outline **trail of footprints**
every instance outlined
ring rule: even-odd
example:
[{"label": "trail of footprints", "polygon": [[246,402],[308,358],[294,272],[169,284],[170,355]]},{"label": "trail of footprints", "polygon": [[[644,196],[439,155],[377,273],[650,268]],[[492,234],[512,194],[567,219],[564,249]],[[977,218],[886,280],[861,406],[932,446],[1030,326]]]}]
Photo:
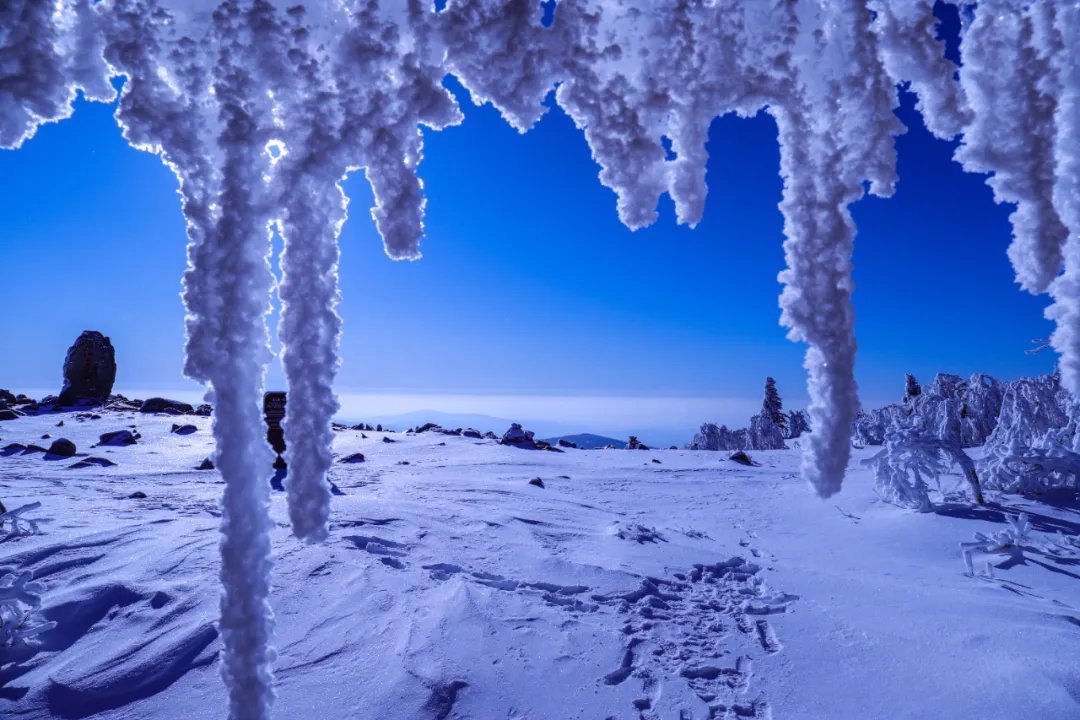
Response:
[{"label": "trail of footprints", "polygon": [[[437,582],[459,576],[496,590],[534,594],[547,604],[577,613],[592,613],[608,608],[624,618],[621,630],[627,641],[619,665],[598,681],[606,685],[619,685],[633,678],[641,684],[642,695],[632,702],[641,720],[656,719],[653,706],[659,699],[662,681],[680,677],[709,709],[706,717],[696,716],[688,709],[680,710],[680,720],[772,719],[771,709],[763,696],[750,693],[754,673],[751,652],[773,654],[783,649],[768,616],[784,612],[798,596],[772,591],[760,576],[760,565],[737,556],[712,564],[695,564],[690,571],[665,578],[643,577],[638,588],[627,592],[587,595],[589,587],[517,580],[448,563],[438,563],[421,566]],[[357,548],[379,556],[381,562],[394,569],[405,569],[404,558],[411,546],[373,536],[348,536],[348,540]],[[733,646],[744,645],[742,653],[733,653]]]}]

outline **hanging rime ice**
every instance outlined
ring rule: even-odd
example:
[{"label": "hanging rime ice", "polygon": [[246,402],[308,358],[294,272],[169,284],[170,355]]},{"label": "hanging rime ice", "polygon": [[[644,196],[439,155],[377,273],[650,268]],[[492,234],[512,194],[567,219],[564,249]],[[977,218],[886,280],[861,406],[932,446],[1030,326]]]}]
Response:
[{"label": "hanging rime ice", "polygon": [[1067,0],[962,2],[961,69],[944,58],[931,0],[606,0],[561,0],[546,28],[538,0],[451,0],[437,13],[429,0],[8,0],[0,5],[0,147],[18,148],[43,123],[69,116],[76,89],[93,101],[114,99],[110,76],[125,76],[117,117],[131,145],[158,154],[176,174],[190,242],[186,278],[187,374],[206,383],[214,401],[218,466],[226,481],[222,530],[222,629],[232,717],[266,718],[272,699],[266,466],[257,402],[269,353],[265,320],[273,285],[268,265],[271,227],[284,238],[281,336],[290,395],[285,426],[289,449],[288,508],[296,536],[317,541],[327,536],[329,445],[338,342],[337,238],[348,209],[338,181],[362,167],[377,200],[372,214],[391,258],[417,258],[424,206],[419,125],[439,129],[461,121],[460,110],[441,84],[447,72],[456,75],[477,101],[491,102],[515,128],[525,131],[541,117],[548,91],[581,128],[601,169],[600,181],[616,192],[619,217],[632,229],[654,222],[660,194],[671,195],[679,222],[695,225],[703,215],[707,127],[718,114],[769,112],[776,120],[780,145],[787,269],[782,272],[781,319],[792,339],[806,342],[810,406],[803,474],[822,497],[839,491],[848,458],[851,421],[857,409],[851,258],[855,229],[848,209],[865,191],[888,196],[894,186],[897,83],[908,83],[930,130],[943,139],[963,135],[957,158],[971,171],[987,172],[997,200],[1015,204],[1011,258],[1024,289],[1051,293],[1063,385],[1080,395],[1080,4]]}]

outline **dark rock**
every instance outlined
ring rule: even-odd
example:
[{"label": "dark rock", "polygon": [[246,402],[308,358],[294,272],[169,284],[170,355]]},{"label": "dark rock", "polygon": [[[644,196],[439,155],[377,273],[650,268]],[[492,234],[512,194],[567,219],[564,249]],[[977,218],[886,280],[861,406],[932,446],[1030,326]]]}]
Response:
[{"label": "dark rock", "polygon": [[428,422],[416,428],[415,432],[420,433],[427,432],[433,430],[442,430],[441,426],[435,423]]},{"label": "dark rock", "polygon": [[104,457],[89,456],[69,466],[68,469],[82,469],[92,467],[108,467],[118,464]]},{"label": "dark rock", "polygon": [[499,440],[498,436],[492,431],[486,431],[482,436],[486,439]]},{"label": "dark rock", "polygon": [[339,460],[340,463],[352,464],[364,462],[366,458],[363,453],[357,452],[344,457]]},{"label": "dark rock", "polygon": [[650,448],[648,446],[638,440],[637,436],[630,436],[627,444],[625,449],[636,450],[647,450]]},{"label": "dark rock", "polygon": [[47,433],[46,433],[42,435],[40,439],[51,439],[51,435]]},{"label": "dark rock", "polygon": [[365,433],[361,432],[361,438],[364,439],[368,439],[368,437]]},{"label": "dark rock", "polygon": [[383,430],[383,426],[380,424],[378,424],[375,429],[378,432],[382,432]]},{"label": "dark rock", "polygon": [[197,432],[198,428],[192,424],[173,424],[170,431],[175,434],[186,435]]},{"label": "dark rock", "polygon": [[23,454],[43,453],[47,452],[46,448],[34,444],[30,444],[24,447]]},{"label": "dark rock", "polygon": [[87,330],[83,332],[68,350],[63,367],[63,386],[57,402],[62,405],[74,405],[81,401],[103,402],[107,400],[111,392],[116,376],[115,352],[109,338],[99,332]]},{"label": "dark rock", "polygon": [[471,428],[467,428],[462,431],[462,436],[469,438],[478,439],[482,438],[482,434],[478,430]]},{"label": "dark rock", "polygon": [[528,484],[542,488],[545,488],[545,485],[543,481],[539,476],[530,480]]},{"label": "dark rock", "polygon": [[20,443],[10,443],[3,447],[0,451],[4,456],[20,453],[26,450],[26,446]]},{"label": "dark rock", "polygon": [[676,445],[672,445],[668,448],[671,450],[676,450],[678,449]]},{"label": "dark rock", "polygon": [[393,443],[397,441],[387,436],[383,436],[382,441],[382,442],[387,443]]},{"label": "dark rock", "polygon": [[200,416],[204,416],[204,417],[212,415],[212,405],[204,403],[197,406],[194,411],[194,414]]},{"label": "dark rock", "polygon": [[572,441],[566,439],[560,438],[557,442],[557,446],[565,448],[576,448],[578,447],[576,443]]},{"label": "dark rock", "polygon": [[194,409],[192,405],[183,402],[164,398],[156,397],[145,400],[140,407],[140,411],[146,413],[188,414],[194,414]]},{"label": "dark rock", "polygon": [[56,423],[56,427],[62,427],[64,426],[64,422],[65,421],[61,420]]},{"label": "dark rock", "polygon": [[729,455],[728,460],[736,462],[748,466],[753,466],[757,464],[743,451],[739,450]]},{"label": "dark rock", "polygon": [[328,481],[330,485],[330,490],[332,495],[337,496],[343,496],[346,494],[332,481]]},{"label": "dark rock", "polygon": [[148,496],[144,492],[140,491],[135,491],[128,496],[129,499],[144,499]]},{"label": "dark rock", "polygon": [[499,441],[500,444],[515,447],[522,449],[537,449],[537,445],[534,441],[534,433],[523,429],[519,423],[513,423]]},{"label": "dark rock", "polygon": [[11,408],[0,409],[0,421],[11,421],[23,417],[23,413]]},{"label": "dark rock", "polygon": [[195,468],[198,470],[214,470],[215,466],[213,462],[208,458],[206,458]]},{"label": "dark rock", "polygon": [[23,394],[17,394],[12,404],[17,405],[27,405],[36,404],[36,401]]},{"label": "dark rock", "polygon": [[70,440],[63,438],[59,438],[52,443],[48,449],[48,454],[63,457],[70,457],[75,455],[77,451],[75,444]]},{"label": "dark rock", "polygon": [[140,433],[127,430],[119,430],[105,433],[99,436],[99,445],[120,446],[127,446],[136,444],[141,437]]},{"label": "dark rock", "polygon": [[410,462],[406,460],[401,460],[403,461],[399,461],[395,464],[400,465],[410,465]]},{"label": "dark rock", "polygon": [[656,464],[662,464],[661,461],[655,458],[651,458],[651,463]]},{"label": "dark rock", "polygon": [[3,402],[7,404],[14,404],[16,400],[16,395],[5,389],[0,389],[0,402]]},{"label": "dark rock", "polygon": [[337,422],[331,422],[331,429],[334,431],[342,431],[350,429],[349,427],[341,423]]}]

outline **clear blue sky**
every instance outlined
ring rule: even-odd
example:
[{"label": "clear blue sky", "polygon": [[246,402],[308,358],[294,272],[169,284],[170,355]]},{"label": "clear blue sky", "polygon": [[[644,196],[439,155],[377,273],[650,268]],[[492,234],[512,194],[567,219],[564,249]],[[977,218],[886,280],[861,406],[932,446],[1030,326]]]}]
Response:
[{"label": "clear blue sky", "polygon": [[[656,226],[632,233],[617,222],[614,194],[600,185],[587,146],[568,118],[556,108],[529,134],[518,135],[491,108],[466,106],[466,122],[443,132],[426,132],[426,154],[421,169],[429,200],[422,261],[398,263],[387,260],[368,213],[372,197],[360,173],[346,182],[353,212],[341,239],[344,332],[339,390],[360,392],[739,398],[757,401],[765,374],[776,377],[789,407],[805,403],[801,346],[787,342],[778,321],[776,274],[782,269],[782,225],[775,125],[769,117],[717,119],[710,134],[709,197],[704,219],[694,231],[676,225],[666,196]],[[59,388],[62,354],[82,329],[101,329],[117,346],[120,388],[192,388],[182,377],[183,311],[179,295],[186,243],[174,178],[154,156],[127,148],[112,117],[113,107],[79,102],[73,119],[45,127],[21,151],[0,153],[0,304],[4,340],[0,360],[0,388]],[[900,114],[912,130],[898,141],[901,183],[892,200],[865,199],[855,206],[858,375],[864,403],[875,404],[899,396],[905,371],[928,381],[933,373],[982,371],[1008,378],[1052,370],[1053,355],[1026,356],[1031,339],[1047,336],[1050,326],[1041,315],[1047,300],[1022,293],[1014,283],[1006,255],[1009,208],[994,205],[981,177],[965,174],[950,160],[952,147],[927,135],[907,98]],[[712,417],[729,420],[719,403]],[[282,385],[276,368],[269,384]]]}]

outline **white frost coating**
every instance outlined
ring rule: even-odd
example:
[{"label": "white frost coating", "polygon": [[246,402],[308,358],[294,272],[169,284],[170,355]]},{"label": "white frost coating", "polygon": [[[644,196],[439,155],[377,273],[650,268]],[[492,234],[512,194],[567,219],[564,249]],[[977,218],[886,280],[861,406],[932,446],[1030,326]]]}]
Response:
[{"label": "white frost coating", "polygon": [[[1050,339],[1053,346],[1061,355],[1060,366],[1063,386],[1080,399],[1080,3],[1073,2],[1056,7],[1052,27],[1046,28],[1048,39],[1047,48],[1051,54],[1049,63],[1059,94],[1055,117],[1056,134],[1054,138],[1055,163],[1054,206],[1068,233],[1064,248],[1064,274],[1055,280],[1050,289],[1055,302],[1045,313],[1058,324]],[[1074,450],[1080,451],[1080,433],[1074,440]]]},{"label": "white frost coating", "polygon": [[[553,26],[544,29],[537,0],[452,0],[437,14],[428,0],[11,0],[0,7],[0,147],[18,147],[43,123],[69,116],[76,87],[93,99],[111,98],[110,71],[127,76],[117,116],[131,145],[159,154],[177,176],[189,237],[189,268],[184,280],[188,336],[185,372],[213,389],[218,466],[225,478],[222,554],[224,661],[232,717],[266,718],[271,700],[267,464],[259,404],[268,352],[265,322],[270,290],[268,223],[276,223],[284,239],[281,334],[290,394],[286,422],[290,513],[296,536],[317,541],[327,532],[330,418],[337,406],[332,391],[338,343],[337,238],[348,209],[338,182],[362,167],[374,191],[373,216],[391,258],[418,258],[425,199],[417,168],[422,156],[421,124],[438,130],[462,119],[441,79],[454,72],[478,101],[491,101],[517,129],[526,130],[544,113],[544,97],[556,87],[556,100],[583,131],[605,185],[615,191],[619,216],[632,229],[654,222],[661,194],[673,197],[679,222],[695,225],[704,209],[707,130],[713,118],[727,113],[752,114],[766,108],[778,121],[788,269],[782,273],[781,319],[793,339],[807,342],[811,433],[805,441],[804,474],[822,497],[838,492],[848,458],[851,421],[857,409],[851,255],[855,230],[848,209],[865,191],[888,196],[895,182],[896,82],[910,82],[931,130],[941,137],[965,136],[958,157],[968,169],[995,173],[989,181],[999,200],[1018,203],[1010,258],[1025,289],[1052,292],[1064,383],[1080,391],[1080,254],[1077,177],[1077,3],[981,0],[963,37],[959,85],[937,39],[930,0],[711,0],[566,0],[557,4]],[[284,153],[272,161],[268,144]]]},{"label": "white frost coating", "polygon": [[1055,98],[1046,60],[1037,49],[1033,15],[1053,12],[1054,3],[1030,3],[1028,8],[1013,0],[981,0],[973,20],[962,37],[961,50],[964,71],[959,78],[973,111],[972,120],[965,129],[963,142],[955,155],[967,170],[994,174],[987,180],[998,202],[1016,203],[1016,211],[1010,216],[1014,237],[1008,252],[1021,287],[1037,294],[1045,291],[1062,267],[1062,248],[1067,232],[1053,206]]},{"label": "white frost coating", "polygon": [[958,135],[970,120],[970,113],[961,85],[952,81],[957,66],[943,56],[943,47],[936,37],[936,19],[933,12],[934,0],[869,0],[869,6],[876,14],[873,26],[879,40],[879,48],[883,64],[896,83],[910,83],[910,88],[917,96],[916,107],[922,114],[928,129],[939,138],[950,139]]}]

